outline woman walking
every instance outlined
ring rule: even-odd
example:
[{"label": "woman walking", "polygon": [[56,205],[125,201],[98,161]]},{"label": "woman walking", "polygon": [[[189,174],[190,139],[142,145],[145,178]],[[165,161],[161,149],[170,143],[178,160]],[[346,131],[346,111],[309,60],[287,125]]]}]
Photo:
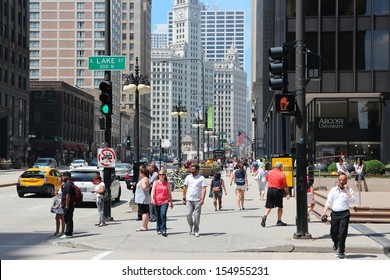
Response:
[{"label": "woman walking", "polygon": [[[210,191],[213,195],[213,203],[215,210],[216,211],[221,209],[222,207],[222,198],[223,194],[223,190],[226,196],[227,194],[224,182],[222,178],[221,179],[221,174],[218,172],[216,172],[210,184]],[[218,203],[218,207],[217,209],[217,205]]]},{"label": "woman walking", "polygon": [[149,178],[148,180],[149,173],[146,167],[142,166],[141,166],[139,170],[139,180],[136,186],[135,197],[135,203],[137,203],[139,208],[139,214],[140,212],[142,222],[141,227],[138,231],[147,231],[148,229],[149,213],[150,195]]},{"label": "woman walking", "polygon": [[96,198],[96,203],[99,215],[99,221],[94,225],[101,227],[106,225],[105,221],[104,210],[104,200],[103,198],[105,189],[105,185],[100,175],[95,175],[93,179],[94,179],[93,183],[95,184],[95,189],[91,191],[91,192],[95,194]]},{"label": "woman walking", "polygon": [[266,170],[266,166],[264,163],[255,173],[254,175],[255,179],[257,182],[259,191],[260,199],[261,200],[265,200],[265,194],[267,181],[266,180],[266,176],[268,171]]},{"label": "woman walking", "polygon": [[246,171],[244,170],[244,166],[240,163],[237,164],[237,168],[233,173],[231,179],[230,186],[232,186],[232,183],[235,182],[236,201],[237,201],[238,210],[245,210],[244,205],[244,201],[245,191],[248,191],[248,181]]},{"label": "woman walking", "polygon": [[166,224],[167,216],[168,204],[172,210],[173,207],[172,196],[170,188],[165,171],[161,169],[158,173],[158,178],[154,181],[151,193],[152,203],[156,206],[157,224],[157,234],[162,236],[167,237],[167,228]]}]

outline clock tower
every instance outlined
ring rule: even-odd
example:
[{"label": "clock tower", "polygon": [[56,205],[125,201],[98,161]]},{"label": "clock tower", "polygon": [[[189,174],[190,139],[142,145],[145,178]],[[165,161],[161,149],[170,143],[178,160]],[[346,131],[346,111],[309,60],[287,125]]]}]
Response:
[{"label": "clock tower", "polygon": [[199,0],[175,0],[175,3],[173,7],[173,42],[172,47],[180,53],[182,57],[192,58],[201,58],[202,51],[201,38],[201,25],[200,21],[201,5]]}]

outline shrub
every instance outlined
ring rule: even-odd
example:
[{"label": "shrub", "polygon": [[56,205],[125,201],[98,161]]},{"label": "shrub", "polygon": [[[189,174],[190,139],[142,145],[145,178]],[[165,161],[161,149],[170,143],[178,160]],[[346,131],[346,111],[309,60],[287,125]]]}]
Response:
[{"label": "shrub", "polygon": [[333,172],[337,172],[337,169],[336,162],[331,163],[328,167],[328,172],[331,172],[329,173]]},{"label": "shrub", "polygon": [[369,174],[381,174],[384,172],[385,168],[385,166],[381,161],[377,160],[369,160],[371,161],[367,161],[363,162],[365,166],[365,172]]}]

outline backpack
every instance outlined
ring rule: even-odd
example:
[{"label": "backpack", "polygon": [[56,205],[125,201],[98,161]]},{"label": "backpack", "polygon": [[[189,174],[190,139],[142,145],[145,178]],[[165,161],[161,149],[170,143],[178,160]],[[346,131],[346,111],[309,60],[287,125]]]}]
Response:
[{"label": "backpack", "polygon": [[79,187],[78,187],[72,182],[74,190],[74,197],[73,201],[75,205],[81,205],[83,201],[83,194],[80,189]]}]

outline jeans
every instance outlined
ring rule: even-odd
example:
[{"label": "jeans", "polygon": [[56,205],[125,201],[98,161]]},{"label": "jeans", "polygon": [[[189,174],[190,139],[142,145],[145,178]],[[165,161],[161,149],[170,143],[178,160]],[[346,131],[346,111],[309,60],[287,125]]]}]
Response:
[{"label": "jeans", "polygon": [[99,224],[103,224],[105,223],[104,206],[104,201],[103,196],[100,196],[96,198],[96,205],[98,210],[99,216]]},{"label": "jeans", "polygon": [[168,203],[160,205],[155,205],[157,214],[157,232],[165,233],[167,231],[167,227],[166,225],[167,217]]},{"label": "jeans", "polygon": [[195,233],[199,232],[200,217],[201,213],[201,208],[200,201],[187,201],[186,204],[186,209],[187,221],[189,225],[191,230]]},{"label": "jeans", "polygon": [[66,226],[65,233],[65,235],[70,236],[74,235],[73,234],[73,220],[74,206],[71,202],[68,209],[64,208],[64,218]]}]

